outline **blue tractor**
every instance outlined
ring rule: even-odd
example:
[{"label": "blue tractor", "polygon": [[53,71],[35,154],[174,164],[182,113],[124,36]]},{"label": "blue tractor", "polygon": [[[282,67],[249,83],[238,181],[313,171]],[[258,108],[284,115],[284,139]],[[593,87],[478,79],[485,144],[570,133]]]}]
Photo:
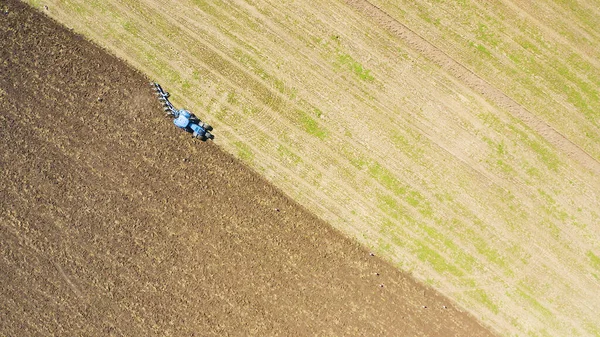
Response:
[{"label": "blue tractor", "polygon": [[169,93],[163,90],[163,89],[157,82],[152,82],[151,85],[156,93],[160,102],[163,104],[163,108],[166,113],[165,117],[173,118],[173,123],[178,127],[192,134],[192,138],[198,138],[204,141],[210,139],[214,139],[214,135],[211,134],[212,128],[209,124],[203,122],[195,116],[195,115],[184,109],[176,109],[169,100]]}]

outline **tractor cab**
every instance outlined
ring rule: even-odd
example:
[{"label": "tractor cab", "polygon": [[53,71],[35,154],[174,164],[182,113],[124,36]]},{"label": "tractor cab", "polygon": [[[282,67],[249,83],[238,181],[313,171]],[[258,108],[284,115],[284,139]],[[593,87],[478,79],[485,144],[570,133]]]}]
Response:
[{"label": "tractor cab", "polygon": [[176,112],[177,115],[173,122],[176,126],[183,129],[187,128],[190,123],[191,114],[186,110],[182,109]]}]

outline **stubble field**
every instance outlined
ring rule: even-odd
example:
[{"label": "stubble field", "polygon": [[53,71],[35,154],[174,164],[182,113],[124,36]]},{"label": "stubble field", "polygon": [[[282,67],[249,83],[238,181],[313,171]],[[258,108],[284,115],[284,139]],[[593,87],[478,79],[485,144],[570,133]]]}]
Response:
[{"label": "stubble field", "polygon": [[216,144],[241,159],[292,198],[344,233],[448,296],[504,335],[600,336],[596,312],[600,312],[600,215],[598,211],[600,183],[600,112],[599,11],[594,1],[565,2],[367,1],[107,1],[32,1],[27,2],[101,45],[166,86],[174,95],[175,104],[187,106],[218,129]]}]

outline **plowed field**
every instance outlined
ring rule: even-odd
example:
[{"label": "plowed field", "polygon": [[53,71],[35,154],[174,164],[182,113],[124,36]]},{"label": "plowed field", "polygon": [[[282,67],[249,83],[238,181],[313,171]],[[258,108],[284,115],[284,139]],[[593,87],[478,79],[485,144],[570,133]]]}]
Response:
[{"label": "plowed field", "polygon": [[484,336],[492,334],[446,299],[371,254],[305,210],[236,159],[212,143],[195,142],[164,119],[148,85],[149,80],[113,56],[23,4],[13,0],[0,2],[0,231],[0,336],[108,336],[343,335]]},{"label": "plowed field", "polygon": [[[597,0],[560,1],[352,0],[27,0],[23,1],[109,51],[171,91],[174,105],[187,107],[216,128],[214,144],[239,159],[295,201],[345,235],[448,297],[500,334],[508,336],[600,336],[600,212],[600,95],[600,8]],[[180,137],[156,118],[156,128],[167,127],[153,137]]]}]

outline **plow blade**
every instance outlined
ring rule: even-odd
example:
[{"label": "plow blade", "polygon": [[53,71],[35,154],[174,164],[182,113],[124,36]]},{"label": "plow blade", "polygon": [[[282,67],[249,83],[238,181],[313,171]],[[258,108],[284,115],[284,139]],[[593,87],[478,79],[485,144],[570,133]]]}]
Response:
[{"label": "plow blade", "polygon": [[157,83],[155,82],[149,83],[156,94],[158,98],[159,102],[161,102],[163,107],[163,110],[167,112],[174,113],[177,111],[168,99],[170,95],[168,92],[164,91],[162,87]]}]

